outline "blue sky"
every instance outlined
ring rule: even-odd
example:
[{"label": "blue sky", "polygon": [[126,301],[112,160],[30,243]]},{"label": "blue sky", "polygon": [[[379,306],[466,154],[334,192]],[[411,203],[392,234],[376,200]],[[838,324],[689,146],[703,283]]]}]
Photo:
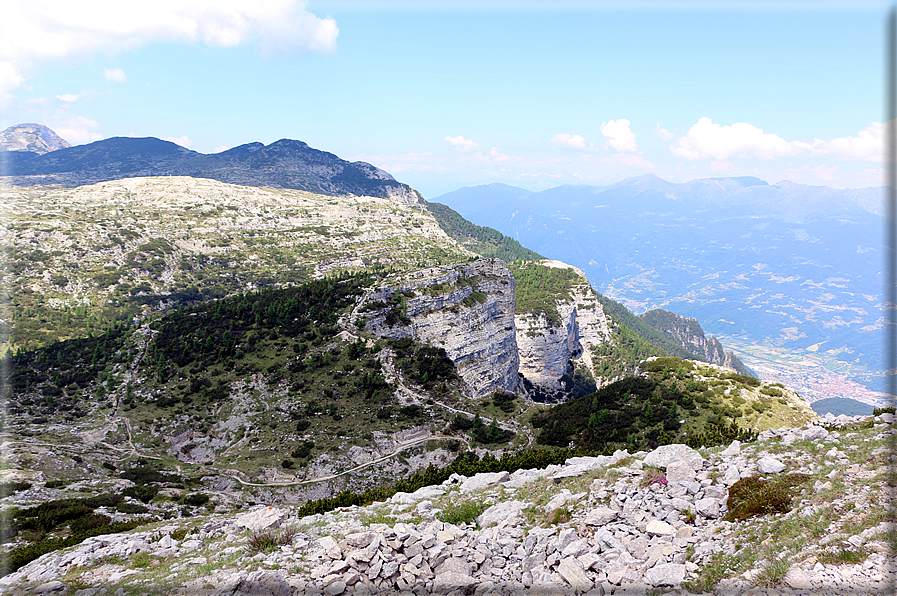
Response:
[{"label": "blue sky", "polygon": [[673,182],[712,176],[755,175],[774,183],[784,179],[845,188],[881,185],[883,40],[886,3],[604,2],[442,2],[215,0],[135,2],[11,0],[0,23],[0,129],[21,122],[44,122],[75,145],[113,136],[157,136],[207,154],[248,142],[295,138],[348,159],[369,161],[432,197],[461,187],[498,181],[537,190],[561,184],[605,184],[650,171]]}]

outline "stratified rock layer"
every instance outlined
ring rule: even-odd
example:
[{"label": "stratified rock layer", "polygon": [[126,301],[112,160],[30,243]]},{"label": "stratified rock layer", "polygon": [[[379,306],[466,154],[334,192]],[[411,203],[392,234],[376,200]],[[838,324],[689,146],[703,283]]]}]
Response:
[{"label": "stratified rock layer", "polygon": [[[397,277],[394,283],[374,290],[364,297],[363,306],[382,304],[383,308],[369,311],[366,329],[382,337],[399,338],[408,337],[444,349],[468,387],[473,397],[482,397],[498,389],[514,392],[519,390],[518,366],[519,362],[514,313],[514,278],[501,259],[481,259],[471,263],[430,268]],[[394,320],[388,315],[397,307],[388,305],[398,300],[400,313],[406,320]]]},{"label": "stratified rock layer", "polygon": [[581,278],[568,289],[566,296],[557,299],[555,305],[560,318],[560,324],[553,325],[545,314],[516,313],[517,341],[520,358],[520,371],[528,380],[544,389],[555,391],[563,390],[560,379],[565,373],[571,359],[580,361],[594,377],[594,367],[591,357],[592,347],[608,341],[610,334],[610,322],[583,272],[572,266],[555,260],[540,260],[539,264],[546,267],[572,269]]}]

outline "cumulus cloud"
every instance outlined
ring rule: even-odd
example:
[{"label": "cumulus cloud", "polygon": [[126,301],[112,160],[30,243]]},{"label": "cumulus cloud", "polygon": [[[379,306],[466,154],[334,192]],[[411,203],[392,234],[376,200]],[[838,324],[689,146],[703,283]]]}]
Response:
[{"label": "cumulus cloud", "polygon": [[842,159],[855,160],[882,161],[882,156],[884,127],[883,123],[873,122],[855,136],[840,137],[828,140],[815,139],[814,144],[814,152],[819,154]]},{"label": "cumulus cloud", "polygon": [[116,82],[122,83],[126,82],[127,78],[126,74],[123,69],[119,68],[112,69],[104,68],[104,73],[106,80]]},{"label": "cumulus cloud", "polygon": [[626,119],[620,119],[616,120],[611,120],[602,124],[599,128],[606,139],[605,147],[620,153],[638,153],[638,148],[635,139],[635,135],[630,128],[630,121]]},{"label": "cumulus cloud", "polygon": [[511,161],[512,160],[517,161],[521,158],[514,158],[507,154],[500,152],[496,147],[492,147],[489,152],[485,154],[479,151],[475,154],[475,157],[480,160],[498,163]]},{"label": "cumulus cloud", "polygon": [[179,137],[163,137],[163,141],[164,140],[171,142],[183,147],[190,147],[193,142],[189,137],[185,136],[181,136]]},{"label": "cumulus cloud", "polygon": [[789,142],[775,134],[765,132],[761,129],[748,123],[740,122],[730,125],[721,125],[713,122],[710,118],[702,117],[686,134],[669,147],[673,155],[687,160],[702,159],[724,160],[733,157],[751,157],[761,159],[772,159],[795,155],[812,150],[812,144],[797,141]]},{"label": "cumulus cloud", "polygon": [[585,150],[594,148],[592,144],[587,142],[580,134],[559,133],[552,136],[551,143],[575,149]]},{"label": "cumulus cloud", "polygon": [[457,150],[466,152],[475,150],[480,148],[480,145],[471,139],[467,139],[460,135],[456,137],[447,136],[443,139]]},{"label": "cumulus cloud", "polygon": [[99,124],[93,119],[81,116],[77,116],[58,122],[51,122],[50,127],[61,137],[73,145],[83,144],[93,142],[102,139],[102,135],[98,132]]},{"label": "cumulus cloud", "polygon": [[750,123],[740,122],[730,125],[721,125],[713,122],[710,118],[702,117],[685,135],[669,146],[671,153],[678,157],[689,160],[704,159],[725,160],[733,157],[752,158],[767,160],[798,155],[854,160],[878,161],[882,160],[883,132],[884,127],[882,123],[873,122],[855,136],[847,136],[826,140],[817,138],[810,142],[796,140],[788,141],[773,133],[768,133]]},{"label": "cumulus cloud", "polygon": [[26,73],[34,63],[102,52],[125,51],[156,42],[202,43],[211,47],[231,47],[248,43],[256,44],[264,54],[299,53],[306,51],[329,52],[335,50],[338,28],[334,19],[318,17],[305,9],[305,2],[298,0],[193,0],[155,0],[151,2],[123,2],[116,0],[6,0],[0,22],[0,94],[25,85]]},{"label": "cumulus cloud", "polygon": [[76,101],[82,96],[77,94],[62,94],[55,97],[64,102],[69,103],[77,102]]},{"label": "cumulus cloud", "polygon": [[673,139],[675,135],[668,130],[662,127],[659,122],[658,122],[654,131],[653,135],[658,138],[664,141],[669,141]]}]

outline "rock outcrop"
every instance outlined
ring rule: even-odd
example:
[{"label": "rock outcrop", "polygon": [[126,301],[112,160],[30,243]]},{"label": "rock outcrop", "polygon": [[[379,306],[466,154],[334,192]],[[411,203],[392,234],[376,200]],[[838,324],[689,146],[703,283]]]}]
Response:
[{"label": "rock outcrop", "polygon": [[71,147],[71,145],[52,130],[44,125],[32,123],[25,123],[12,126],[0,132],[0,150],[22,152],[29,152],[41,155],[61,149]]},{"label": "rock outcrop", "polygon": [[521,374],[541,389],[552,391],[564,391],[560,378],[566,373],[571,360],[582,363],[594,377],[594,367],[591,356],[592,347],[609,340],[610,334],[610,322],[596,298],[595,293],[582,271],[559,261],[541,259],[538,264],[546,267],[572,269],[580,279],[569,286],[565,294],[555,300],[559,323],[554,325],[544,313],[517,313],[515,317]]},{"label": "rock outcrop", "polygon": [[707,362],[733,369],[742,374],[751,373],[734,353],[726,350],[715,336],[706,336],[697,319],[684,317],[671,312],[656,308],[639,316],[655,329],[663,333],[684,349]]},{"label": "rock outcrop", "polygon": [[474,397],[481,397],[499,389],[512,392],[519,391],[519,359],[514,314],[514,278],[500,259],[480,259],[466,264],[435,267],[396,276],[395,281],[369,292],[355,311],[355,316],[364,318],[367,330],[381,337],[399,338],[408,337],[444,349]]}]

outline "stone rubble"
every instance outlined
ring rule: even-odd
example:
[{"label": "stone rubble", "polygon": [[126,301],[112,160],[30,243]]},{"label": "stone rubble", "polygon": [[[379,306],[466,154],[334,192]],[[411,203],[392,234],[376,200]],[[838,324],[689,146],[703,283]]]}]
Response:
[{"label": "stone rubble", "polygon": [[[604,596],[613,594],[688,593],[683,586],[722,553],[733,556],[735,523],[726,521],[728,488],[737,478],[788,471],[810,472],[798,451],[768,451],[774,446],[791,446],[797,440],[815,442],[818,451],[837,462],[849,439],[819,426],[763,432],[761,442],[744,445],[736,442],[705,457],[684,445],[665,445],[648,453],[619,451],[610,457],[572,458],[563,465],[537,470],[477,474],[469,478],[454,475],[441,485],[395,495],[385,502],[296,519],[289,507],[259,507],[238,515],[211,515],[180,540],[170,536],[179,526],[168,524],[152,530],[89,538],[76,547],[49,553],[0,580],[0,595],[73,593],[77,596],[161,593],[154,587],[177,577],[179,585],[164,593],[224,596],[326,596],[379,594],[473,596],[532,594]],[[888,594],[895,577],[884,540],[893,525],[883,522],[854,535],[831,532],[812,549],[840,543],[865,548],[870,555],[858,564],[826,565],[807,557],[793,564],[777,588],[763,588],[755,585],[763,570],[757,568],[719,582],[715,594]],[[434,500],[448,497],[489,504],[472,525],[440,522]],[[168,577],[140,580],[140,570],[109,563],[143,554],[160,559],[177,558]],[[249,532],[295,528],[289,545],[252,555],[246,547]],[[614,474],[596,477],[584,492],[553,488],[558,479],[572,479],[613,466]],[[539,508],[514,494],[542,479],[554,496]],[[869,494],[869,488],[853,488],[837,502],[868,511],[881,495]],[[876,439],[892,436],[893,415],[875,418]],[[526,520],[564,510],[569,516],[545,528]],[[399,519],[392,526],[370,520],[385,508]],[[810,516],[814,507],[806,501],[783,517]],[[175,574],[204,566],[210,569],[185,580]],[[834,471],[845,476],[870,473],[855,466]],[[76,589],[66,584],[73,577],[90,588]],[[645,467],[666,468],[662,477]]]}]

